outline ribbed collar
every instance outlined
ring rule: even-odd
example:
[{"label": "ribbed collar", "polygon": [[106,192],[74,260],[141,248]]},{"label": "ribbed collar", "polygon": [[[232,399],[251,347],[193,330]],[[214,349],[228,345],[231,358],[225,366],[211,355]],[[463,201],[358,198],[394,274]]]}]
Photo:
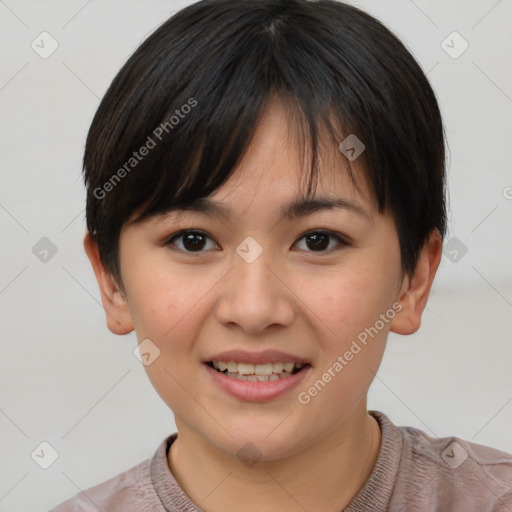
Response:
[{"label": "ribbed collar", "polygon": [[[401,431],[381,411],[368,411],[378,422],[382,433],[380,449],[376,463],[366,483],[343,512],[382,512],[386,511],[391,498],[398,473],[402,451],[403,439]],[[204,512],[204,510],[197,506],[183,490],[169,469],[167,457],[171,445],[177,438],[178,433],[173,433],[160,444],[153,457],[150,464],[151,479],[155,489],[163,505],[168,512]]]},{"label": "ribbed collar", "polygon": [[402,454],[403,438],[402,433],[397,426],[392,423],[387,416],[378,411],[368,411],[377,421],[381,429],[381,445],[376,463],[369,477],[361,489],[358,493],[344,510],[344,512],[384,512],[388,510],[388,506],[392,496],[399,469]]}]

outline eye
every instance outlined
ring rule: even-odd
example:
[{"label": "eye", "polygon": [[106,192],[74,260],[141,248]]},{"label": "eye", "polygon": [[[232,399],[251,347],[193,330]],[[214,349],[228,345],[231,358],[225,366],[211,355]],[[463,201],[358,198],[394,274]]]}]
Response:
[{"label": "eye", "polygon": [[[207,234],[201,231],[194,231],[190,230],[188,231],[182,231],[171,236],[165,243],[165,245],[179,245],[178,249],[185,252],[205,252],[201,250],[207,245],[206,240],[213,241]],[[215,243],[214,243],[214,248],[219,246]],[[182,242],[179,244],[175,244],[175,242]]]},{"label": "eye", "polygon": [[[209,248],[219,248],[212,238],[204,232],[196,230],[185,230],[172,235],[165,241],[165,245],[173,245],[179,250],[188,253],[200,253]],[[339,248],[350,246],[350,242],[340,235],[329,231],[311,231],[301,237],[293,246],[297,246],[301,240],[305,240],[306,249],[300,247],[299,250],[306,250],[306,252],[320,252],[325,253],[338,249],[330,247],[332,239],[337,239]],[[208,248],[208,241],[214,243]]]},{"label": "eye", "polygon": [[330,252],[333,250],[338,250],[335,248],[328,248],[330,245],[330,239],[337,239],[339,243],[337,244],[343,246],[337,249],[351,245],[345,238],[338,234],[327,231],[311,231],[299,239],[299,241],[304,239],[306,247],[308,247],[312,250],[306,252]]}]

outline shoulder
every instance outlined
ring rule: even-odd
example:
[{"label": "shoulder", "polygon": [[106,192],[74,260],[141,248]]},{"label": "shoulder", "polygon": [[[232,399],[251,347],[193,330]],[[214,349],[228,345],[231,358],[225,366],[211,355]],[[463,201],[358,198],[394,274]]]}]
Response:
[{"label": "shoulder", "polygon": [[443,510],[457,510],[499,512],[512,509],[512,454],[454,437],[435,438],[418,429],[411,427],[397,427],[402,433],[404,442],[399,474],[399,482],[402,490],[410,495],[414,493],[418,501],[438,503]]},{"label": "shoulder", "polygon": [[104,512],[124,512],[128,510],[136,512],[165,510],[158,508],[160,501],[156,494],[152,484],[149,470],[150,460],[148,459],[104,482],[82,491],[49,511],[50,512],[96,512],[100,510]]}]

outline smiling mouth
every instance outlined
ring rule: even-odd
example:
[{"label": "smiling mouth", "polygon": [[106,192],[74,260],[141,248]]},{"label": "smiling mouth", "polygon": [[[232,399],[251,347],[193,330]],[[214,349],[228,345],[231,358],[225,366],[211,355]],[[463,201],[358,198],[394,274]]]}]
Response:
[{"label": "smiling mouth", "polygon": [[241,380],[251,382],[269,382],[287,378],[305,369],[311,365],[308,364],[290,362],[286,363],[276,363],[252,364],[232,362],[214,361],[209,361],[206,364],[218,372],[237,380]]}]

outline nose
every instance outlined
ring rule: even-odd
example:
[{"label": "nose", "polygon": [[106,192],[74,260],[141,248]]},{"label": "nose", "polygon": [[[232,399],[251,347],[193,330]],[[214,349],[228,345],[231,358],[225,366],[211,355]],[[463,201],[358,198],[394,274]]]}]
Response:
[{"label": "nose", "polygon": [[236,253],[233,261],[234,266],[223,281],[220,291],[220,297],[216,312],[218,321],[227,326],[237,325],[247,333],[252,335],[264,332],[272,327],[276,328],[291,325],[295,316],[294,297],[293,293],[287,285],[287,280],[281,268],[272,261],[271,254],[264,251],[255,260],[250,263]]}]

